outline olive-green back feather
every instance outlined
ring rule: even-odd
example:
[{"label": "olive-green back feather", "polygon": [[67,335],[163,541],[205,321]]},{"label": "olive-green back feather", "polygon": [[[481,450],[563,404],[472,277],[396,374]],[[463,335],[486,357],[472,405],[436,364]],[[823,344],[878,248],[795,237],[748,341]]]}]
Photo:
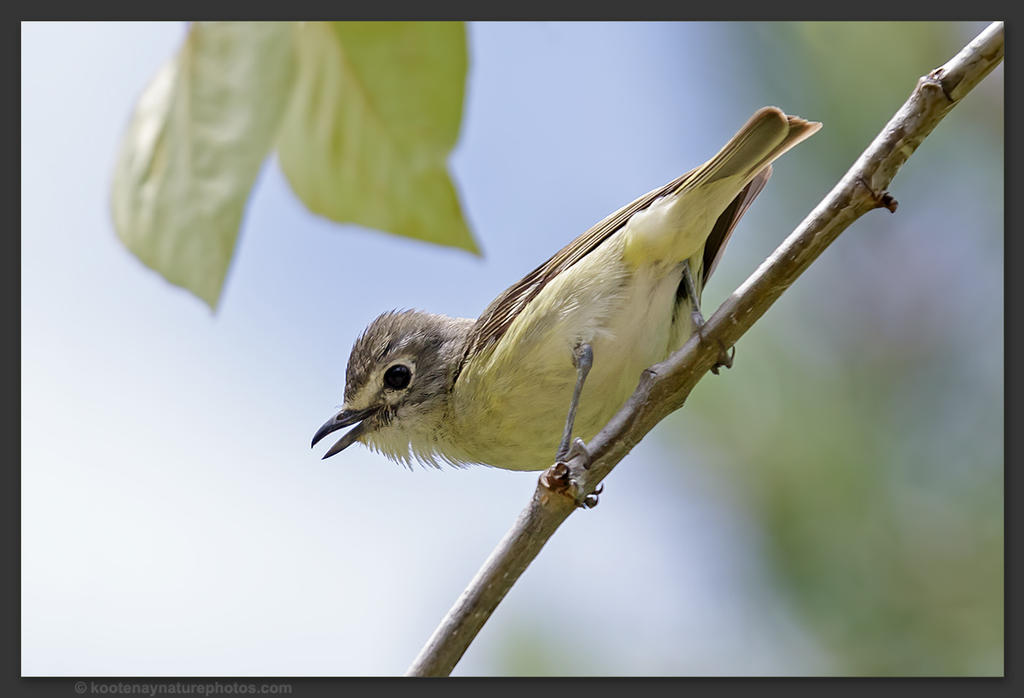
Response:
[{"label": "olive-green back feather", "polygon": [[478,318],[468,337],[464,362],[502,337],[518,316],[550,281],[583,258],[624,226],[634,214],[649,207],[659,197],[679,193],[686,188],[700,186],[710,178],[734,174],[726,170],[729,166],[745,164],[756,174],[719,216],[703,248],[701,282],[702,288],[714,269],[737,222],[763,188],[771,174],[771,161],[818,130],[821,124],[785,114],[775,107],[766,107],[757,111],[716,156],[699,167],[644,195],[605,218],[573,240],[551,257],[497,297]]},{"label": "olive-green back feather", "polygon": [[670,192],[686,180],[692,171],[682,175],[664,186],[648,193],[610,215],[573,240],[547,260],[497,297],[480,315],[470,335],[466,353],[467,358],[500,339],[519,314],[540,292],[551,280],[583,258],[616,232],[637,212],[646,208],[657,198]]}]

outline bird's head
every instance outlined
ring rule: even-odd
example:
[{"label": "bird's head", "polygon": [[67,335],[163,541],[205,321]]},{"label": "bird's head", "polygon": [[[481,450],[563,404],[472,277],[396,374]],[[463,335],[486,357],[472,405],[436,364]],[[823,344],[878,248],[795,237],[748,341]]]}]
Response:
[{"label": "bird's head", "polygon": [[323,458],[332,456],[358,441],[396,461],[409,464],[413,457],[426,462],[434,462],[431,456],[432,437],[445,413],[457,370],[463,358],[466,338],[474,321],[414,311],[394,311],[382,314],[370,324],[354,344],[348,360],[343,409],[319,429],[313,438],[313,445],[332,432],[349,426],[353,427],[327,451]]}]

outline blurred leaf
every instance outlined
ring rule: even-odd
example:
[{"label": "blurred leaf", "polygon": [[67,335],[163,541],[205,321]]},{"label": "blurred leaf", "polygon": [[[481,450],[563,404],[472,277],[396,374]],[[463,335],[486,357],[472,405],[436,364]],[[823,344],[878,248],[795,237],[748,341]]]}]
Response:
[{"label": "blurred leaf", "polygon": [[233,252],[246,199],[276,133],[288,96],[293,74],[291,27],[284,23],[227,23],[193,23],[181,51],[160,70],[141,96],[124,135],[115,170],[112,191],[112,214],[118,236],[138,258],[174,284],[185,287],[215,308]]},{"label": "blurred leaf", "polygon": [[462,23],[422,22],[310,22],[296,28],[298,74],[294,95],[278,139],[278,159],[294,191],[312,211],[337,221],[355,223],[417,239],[475,252],[479,251],[462,216],[459,201],[447,171],[446,159],[458,136],[467,64],[465,33]]}]

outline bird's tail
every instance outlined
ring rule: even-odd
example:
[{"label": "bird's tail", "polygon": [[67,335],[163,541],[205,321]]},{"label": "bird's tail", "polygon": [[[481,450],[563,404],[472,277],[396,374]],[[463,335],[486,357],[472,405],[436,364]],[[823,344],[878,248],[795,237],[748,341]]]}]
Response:
[{"label": "bird's tail", "polygon": [[681,183],[674,193],[695,189],[713,182],[738,175],[743,183],[737,189],[743,186],[781,155],[813,134],[821,128],[821,123],[808,121],[800,117],[787,115],[775,107],[763,107],[757,111],[717,154],[695,170]]},{"label": "bird's tail", "polygon": [[764,107],[756,112],[716,155],[703,164],[661,189],[651,193],[638,202],[645,206],[630,217],[626,234],[625,258],[635,264],[695,259],[694,255],[701,255],[708,240],[713,248],[705,270],[710,271],[737,221],[767,181],[772,161],[820,129],[821,124],[785,114],[776,107]]}]

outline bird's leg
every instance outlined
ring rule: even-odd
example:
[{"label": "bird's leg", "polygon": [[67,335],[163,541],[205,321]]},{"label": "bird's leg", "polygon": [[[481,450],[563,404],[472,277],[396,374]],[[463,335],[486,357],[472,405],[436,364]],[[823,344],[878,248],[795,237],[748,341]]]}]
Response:
[{"label": "bird's leg", "polygon": [[583,455],[584,468],[589,466],[589,454],[582,439],[572,439],[572,435],[576,413],[583,384],[592,366],[593,360],[593,354],[591,346],[587,343],[581,343],[573,349],[573,363],[577,373],[577,377],[562,439],[556,455],[556,462],[564,462],[577,455]]},{"label": "bird's leg", "polygon": [[[702,331],[705,320],[700,310],[695,287],[692,277],[689,262],[683,262],[682,282],[685,288],[686,294],[690,301],[691,311],[691,318],[696,332],[702,341],[705,340]],[[721,367],[730,368],[732,367],[735,348],[731,355],[720,342],[720,353],[711,371],[717,376]]]}]

